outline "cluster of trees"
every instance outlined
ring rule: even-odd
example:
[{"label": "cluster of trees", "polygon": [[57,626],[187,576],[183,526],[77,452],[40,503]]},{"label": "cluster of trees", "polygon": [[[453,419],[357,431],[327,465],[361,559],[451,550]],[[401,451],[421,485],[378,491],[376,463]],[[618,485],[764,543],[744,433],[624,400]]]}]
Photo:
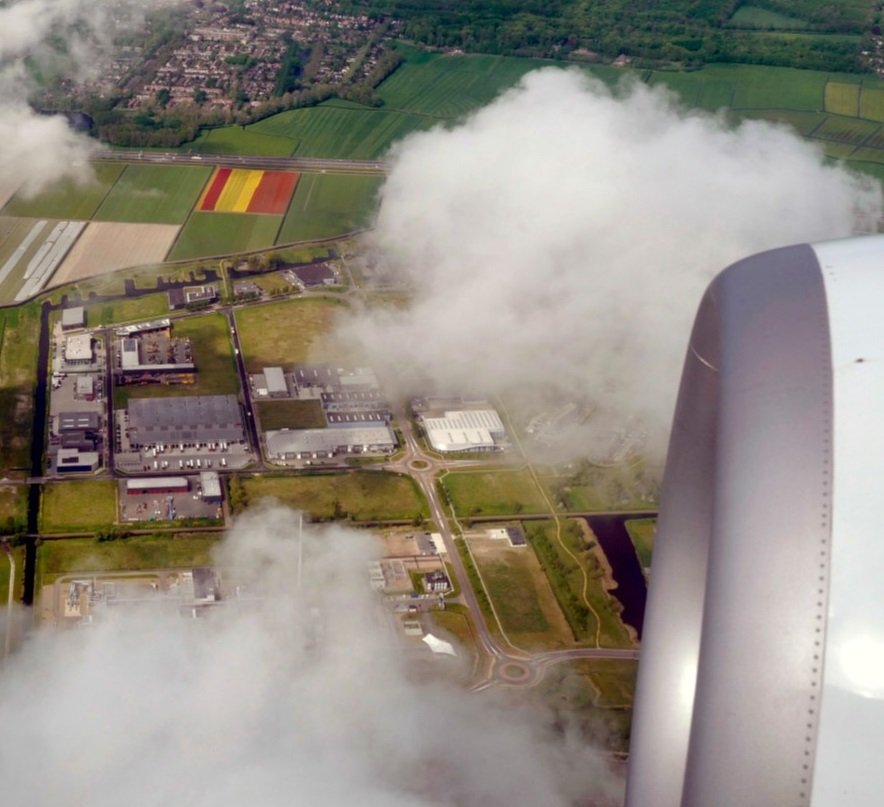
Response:
[{"label": "cluster of trees", "polygon": [[[561,59],[575,52],[609,59],[625,53],[647,66],[665,64],[698,66],[705,62],[726,61],[844,70],[857,69],[858,41],[833,39],[829,34],[863,34],[873,28],[875,0],[694,0],[601,0],[591,3],[567,0],[349,0],[347,10],[381,16],[390,14],[403,20],[403,36],[433,47]],[[744,4],[800,19],[805,32],[798,38],[781,31],[728,30],[727,25],[734,13]]]}]

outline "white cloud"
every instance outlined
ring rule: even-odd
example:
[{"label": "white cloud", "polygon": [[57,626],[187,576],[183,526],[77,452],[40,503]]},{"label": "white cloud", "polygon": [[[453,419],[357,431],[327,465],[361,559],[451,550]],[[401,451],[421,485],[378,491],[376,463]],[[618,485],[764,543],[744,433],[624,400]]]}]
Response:
[{"label": "white cloud", "polygon": [[551,68],[528,74],[520,84],[457,126],[412,135],[391,152],[392,169],[382,190],[375,242],[415,289],[415,301],[408,310],[365,316],[350,325],[347,337],[376,364],[385,365],[406,389],[419,390],[427,376],[445,388],[523,394],[549,386],[560,400],[587,395],[620,422],[639,415],[652,432],[652,449],[660,454],[665,441],[690,325],[704,287],[717,272],[741,257],[779,245],[844,236],[876,226],[881,214],[881,192],[876,183],[824,162],[821,152],[784,128],[751,121],[731,130],[720,118],[684,112],[669,95],[634,82],[613,92],[579,72]]}]

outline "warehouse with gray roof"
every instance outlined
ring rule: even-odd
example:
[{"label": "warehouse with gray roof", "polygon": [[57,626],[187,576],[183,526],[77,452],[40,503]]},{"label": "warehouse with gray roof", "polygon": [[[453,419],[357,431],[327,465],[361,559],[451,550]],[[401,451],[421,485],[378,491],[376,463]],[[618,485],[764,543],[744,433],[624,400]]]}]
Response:
[{"label": "warehouse with gray roof", "polygon": [[397,444],[395,435],[388,425],[377,425],[373,426],[336,429],[307,429],[266,431],[265,439],[268,458],[283,460],[322,459],[349,454],[384,454],[393,453]]},{"label": "warehouse with gray roof", "polygon": [[242,413],[236,395],[224,395],[131,399],[128,404],[128,428],[130,445],[134,448],[163,444],[183,444],[187,446],[203,445],[221,441],[236,443],[245,441]]}]

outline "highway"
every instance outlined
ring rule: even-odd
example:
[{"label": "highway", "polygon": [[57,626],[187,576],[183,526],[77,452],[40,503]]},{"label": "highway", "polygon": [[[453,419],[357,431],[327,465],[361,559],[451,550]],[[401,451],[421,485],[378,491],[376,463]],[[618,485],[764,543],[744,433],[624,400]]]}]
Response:
[{"label": "highway", "polygon": [[223,154],[198,154],[136,150],[121,150],[101,149],[92,153],[92,159],[108,162],[115,162],[184,165],[201,165],[233,167],[268,170],[282,170],[319,173],[385,175],[389,167],[386,162],[378,160],[354,160],[302,157],[254,156]]}]

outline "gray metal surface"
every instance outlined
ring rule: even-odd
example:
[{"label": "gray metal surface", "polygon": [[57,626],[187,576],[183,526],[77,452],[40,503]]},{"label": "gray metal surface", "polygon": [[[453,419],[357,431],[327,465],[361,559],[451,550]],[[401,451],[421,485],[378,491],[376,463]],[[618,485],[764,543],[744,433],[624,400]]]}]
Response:
[{"label": "gray metal surface", "polygon": [[627,807],[783,807],[808,804],[815,742],[825,625],[830,531],[831,368],[828,322],[822,276],[812,249],[800,245],[755,256],[731,267],[715,279],[701,305],[687,356],[667,462],[639,672],[627,796]]}]

